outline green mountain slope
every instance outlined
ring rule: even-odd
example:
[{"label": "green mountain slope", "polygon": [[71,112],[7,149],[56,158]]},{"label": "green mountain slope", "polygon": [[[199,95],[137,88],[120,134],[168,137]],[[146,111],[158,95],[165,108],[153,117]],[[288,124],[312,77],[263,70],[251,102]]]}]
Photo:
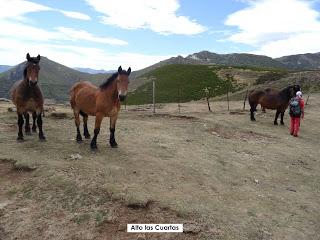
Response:
[{"label": "green mountain slope", "polygon": [[[142,77],[151,79],[154,78],[156,83],[156,99],[157,103],[174,102],[185,102],[193,100],[198,100],[206,96],[204,89],[208,87],[210,96],[217,96],[226,93],[229,88],[229,92],[236,90],[231,81],[220,79],[217,75],[213,66],[201,65],[185,65],[173,64],[160,67],[142,76]],[[147,83],[139,87],[129,94],[127,102],[129,104],[141,104],[152,103],[152,81],[148,81]]]},{"label": "green mountain slope", "polygon": [[156,103],[185,102],[200,99],[206,97],[205,88],[209,88],[209,96],[213,97],[225,95],[228,91],[231,99],[243,99],[247,89],[251,90],[257,88],[273,88],[280,89],[293,84],[300,84],[304,93],[313,92],[319,92],[320,86],[320,71],[290,71],[281,69],[252,67],[241,67],[237,66],[233,67],[210,65],[171,64],[159,67],[141,76],[135,80],[144,83],[136,88],[131,89],[127,100],[127,104],[148,104],[152,103],[152,97],[153,79],[156,84]]}]

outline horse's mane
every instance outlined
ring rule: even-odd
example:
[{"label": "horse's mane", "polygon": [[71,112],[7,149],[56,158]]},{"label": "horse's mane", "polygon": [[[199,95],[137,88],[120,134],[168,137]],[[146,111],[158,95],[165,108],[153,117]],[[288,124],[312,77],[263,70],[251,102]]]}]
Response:
[{"label": "horse's mane", "polygon": [[105,82],[100,85],[100,89],[104,89],[108,88],[111,84],[111,82],[112,84],[117,77],[118,77],[118,73],[114,73],[111,77],[108,78]]},{"label": "horse's mane", "polygon": [[294,86],[292,85],[290,85],[286,87],[280,91],[280,95],[282,95],[286,97],[286,98],[288,97],[290,98],[294,96],[295,95],[294,90]]},{"label": "horse's mane", "polygon": [[27,76],[27,65],[26,65],[23,71],[23,74],[25,80]]}]

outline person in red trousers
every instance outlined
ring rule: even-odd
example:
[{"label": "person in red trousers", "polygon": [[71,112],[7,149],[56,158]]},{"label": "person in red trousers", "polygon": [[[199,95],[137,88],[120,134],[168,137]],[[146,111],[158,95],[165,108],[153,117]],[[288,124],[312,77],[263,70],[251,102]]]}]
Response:
[{"label": "person in red trousers", "polygon": [[296,93],[296,97],[292,98],[290,101],[290,109],[289,113],[291,118],[290,130],[290,134],[294,136],[294,137],[298,137],[298,134],[300,126],[300,121],[301,117],[303,120],[304,116],[304,101],[302,98],[302,93],[303,92],[299,91]]}]

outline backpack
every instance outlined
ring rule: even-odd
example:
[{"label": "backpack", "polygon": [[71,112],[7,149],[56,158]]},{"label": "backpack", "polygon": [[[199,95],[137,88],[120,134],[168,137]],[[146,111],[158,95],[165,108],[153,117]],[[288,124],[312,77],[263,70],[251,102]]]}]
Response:
[{"label": "backpack", "polygon": [[300,117],[301,115],[301,110],[300,101],[299,99],[295,97],[290,100],[290,105],[289,103],[290,109],[290,116],[295,117]]}]

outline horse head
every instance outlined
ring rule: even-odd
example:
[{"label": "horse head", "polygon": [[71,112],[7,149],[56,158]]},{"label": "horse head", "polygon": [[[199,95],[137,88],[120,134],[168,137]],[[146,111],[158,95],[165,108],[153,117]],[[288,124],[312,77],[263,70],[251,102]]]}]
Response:
[{"label": "horse head", "polygon": [[297,84],[293,85],[293,87],[294,94],[295,96],[297,92],[300,91],[301,91],[301,86]]},{"label": "horse head", "polygon": [[284,89],[285,94],[285,96],[286,94],[289,99],[296,96],[296,92],[300,91],[301,89],[300,85],[291,85],[289,86]]},{"label": "horse head", "polygon": [[30,57],[30,55],[31,54],[27,53],[26,58],[28,62],[28,63],[32,63],[37,64],[39,63],[41,58],[39,54],[38,55],[37,57]]},{"label": "horse head", "polygon": [[26,57],[27,59],[26,68],[25,66],[24,73],[24,77],[28,82],[30,86],[35,85],[37,85],[40,68],[39,64],[40,60],[40,55],[39,55],[36,57],[30,57],[29,52]]},{"label": "horse head", "polygon": [[121,65],[118,69],[117,85],[118,95],[120,101],[124,101],[126,97],[128,91],[129,77],[129,76],[131,72],[131,68],[129,67],[127,71],[122,69]]}]

